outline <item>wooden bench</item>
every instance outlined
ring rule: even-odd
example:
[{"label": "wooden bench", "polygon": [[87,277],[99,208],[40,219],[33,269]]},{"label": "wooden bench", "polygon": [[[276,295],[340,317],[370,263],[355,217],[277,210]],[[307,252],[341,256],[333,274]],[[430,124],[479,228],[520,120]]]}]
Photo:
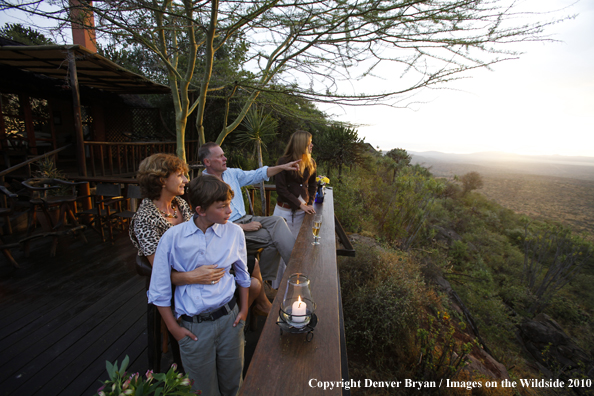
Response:
[{"label": "wooden bench", "polygon": [[[266,321],[240,391],[240,395],[280,395],[284,396],[299,395],[340,395],[344,389],[340,387],[330,390],[317,387],[317,381],[333,381],[348,380],[348,374],[339,280],[337,266],[337,254],[334,211],[332,189],[327,189],[324,204],[314,204],[316,212],[323,214],[320,245],[313,247],[312,223],[314,215],[306,215],[301,228],[271,311]],[[318,322],[313,332],[313,338],[308,342],[305,334],[293,334],[285,332],[281,335],[280,327],[276,324],[279,310],[286,289],[288,276],[295,273],[303,273],[309,277],[312,296],[317,305],[316,312]],[[310,382],[316,386],[310,386]]]}]

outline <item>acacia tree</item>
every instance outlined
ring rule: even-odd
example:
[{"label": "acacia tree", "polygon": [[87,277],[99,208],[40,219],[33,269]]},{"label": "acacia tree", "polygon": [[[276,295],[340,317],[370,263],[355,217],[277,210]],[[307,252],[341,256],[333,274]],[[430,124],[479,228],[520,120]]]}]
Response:
[{"label": "acacia tree", "polygon": [[399,148],[395,148],[386,153],[386,156],[390,158],[394,161],[394,165],[392,169],[393,171],[393,178],[392,182],[396,181],[396,176],[397,172],[401,170],[404,166],[405,167],[411,164],[412,156],[408,154],[406,150]]},{"label": "acacia tree", "polygon": [[484,184],[482,176],[476,171],[472,171],[465,174],[459,178],[459,179],[463,186],[462,195],[466,195],[468,192],[482,188]]},{"label": "acacia tree", "polygon": [[[0,0],[0,11],[9,7],[67,22],[71,6],[94,12],[98,31],[132,40],[145,49],[154,53],[166,69],[175,104],[178,154],[184,158],[183,143],[189,113],[196,111],[196,123],[200,138],[203,142],[206,97],[228,90],[227,103],[241,90],[243,99],[240,110],[225,120],[217,139],[218,144],[238,126],[262,91],[297,94],[313,101],[341,104],[386,104],[395,106],[403,96],[421,88],[442,84],[463,76],[464,72],[515,57],[519,54],[506,48],[505,43],[544,39],[543,29],[548,23],[522,23],[514,10],[515,2],[506,0],[376,0],[370,1],[342,0],[250,0],[241,2],[220,0],[161,0],[114,0],[101,2],[58,0],[54,4],[61,4],[58,11],[42,11],[39,6],[42,1]],[[399,86],[379,92],[346,92],[340,89],[340,80],[360,79],[372,76],[378,66],[389,62],[392,74],[399,77]],[[246,55],[243,75],[229,74],[217,81],[213,80],[213,69],[217,62],[217,55],[228,41],[238,39],[245,41]],[[189,89],[197,89],[199,93],[195,100],[190,101]],[[200,74],[193,87],[193,78],[198,69]]]},{"label": "acacia tree", "polygon": [[333,125],[322,131],[317,139],[316,156],[321,163],[325,163],[330,175],[330,170],[332,166],[337,166],[339,180],[342,174],[342,167],[345,165],[354,165],[362,162],[363,142],[358,136],[358,132],[354,129],[339,125]]}]

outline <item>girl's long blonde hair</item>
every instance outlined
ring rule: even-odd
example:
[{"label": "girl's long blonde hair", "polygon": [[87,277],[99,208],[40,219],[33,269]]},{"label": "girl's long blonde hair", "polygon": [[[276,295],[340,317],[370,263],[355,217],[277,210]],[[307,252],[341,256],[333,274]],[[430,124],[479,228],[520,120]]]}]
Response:
[{"label": "girl's long blonde hair", "polygon": [[285,150],[283,157],[288,158],[289,161],[295,161],[301,159],[299,173],[301,177],[304,173],[305,169],[309,169],[311,175],[315,170],[315,163],[312,159],[308,149],[312,139],[311,133],[302,130],[298,130],[292,134]]}]

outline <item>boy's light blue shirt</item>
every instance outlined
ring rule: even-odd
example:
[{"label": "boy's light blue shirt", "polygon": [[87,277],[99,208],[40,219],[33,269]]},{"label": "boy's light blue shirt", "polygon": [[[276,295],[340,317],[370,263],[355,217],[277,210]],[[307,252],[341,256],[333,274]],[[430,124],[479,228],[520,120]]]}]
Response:
[{"label": "boy's light blue shirt", "polygon": [[[171,305],[171,268],[181,272],[191,271],[199,266],[216,264],[220,268],[225,268],[225,273],[219,282],[213,285],[196,284],[176,286],[175,293],[175,306],[176,318],[183,314],[192,316],[213,311],[230,301],[235,291],[235,281],[239,286],[248,288],[251,282],[247,267],[247,253],[244,234],[240,227],[230,222],[223,224],[214,224],[204,233],[195,225],[194,218],[189,221],[175,226],[166,231],[160,240],[155,254],[148,297],[149,303],[162,307]],[[233,264],[235,271],[235,277],[228,272]]]},{"label": "boy's light blue shirt", "polygon": [[[246,215],[245,205],[243,199],[241,191],[241,187],[269,180],[267,173],[268,166],[264,166],[258,169],[250,171],[246,171],[236,168],[227,168],[222,175],[222,180],[230,186],[234,193],[234,197],[231,202],[232,213],[229,221],[233,222]],[[208,174],[205,170],[203,174]]]}]

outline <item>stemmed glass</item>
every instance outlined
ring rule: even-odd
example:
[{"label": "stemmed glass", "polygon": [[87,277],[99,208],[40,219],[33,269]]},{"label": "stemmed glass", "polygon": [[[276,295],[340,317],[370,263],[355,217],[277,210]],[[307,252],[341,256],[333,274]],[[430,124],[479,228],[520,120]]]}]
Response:
[{"label": "stemmed glass", "polygon": [[313,241],[312,245],[320,245],[319,241],[320,237],[319,235],[322,222],[322,218],[323,218],[321,214],[315,214],[312,226],[312,230],[314,238],[314,243]]}]

